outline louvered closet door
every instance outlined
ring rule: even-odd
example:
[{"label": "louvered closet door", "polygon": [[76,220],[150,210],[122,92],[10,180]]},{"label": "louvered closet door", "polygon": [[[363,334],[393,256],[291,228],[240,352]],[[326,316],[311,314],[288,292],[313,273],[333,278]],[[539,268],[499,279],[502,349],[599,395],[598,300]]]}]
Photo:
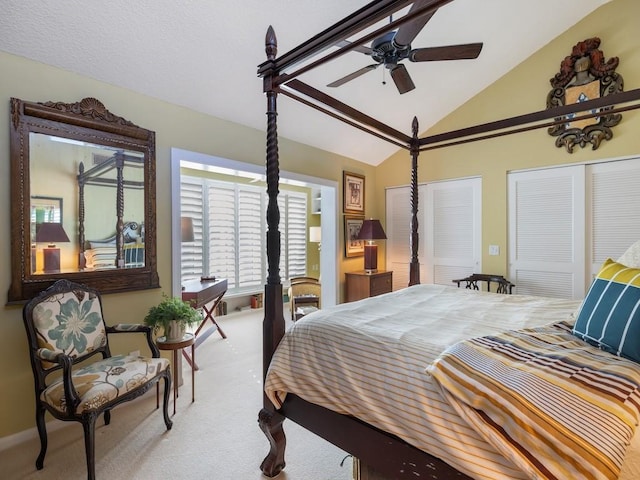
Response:
[{"label": "louvered closet door", "polygon": [[590,200],[587,204],[588,225],[591,224],[588,246],[591,253],[587,264],[588,274],[586,282],[587,287],[591,282],[591,278],[596,275],[604,261],[608,258],[617,259],[632,244],[640,239],[640,158],[596,164],[587,166],[587,196]]},{"label": "louvered closet door", "polygon": [[[461,278],[481,269],[481,180],[476,178],[441,182],[419,186],[419,199],[418,218],[420,277],[422,283],[438,283],[446,285],[453,285],[451,281],[456,278]],[[406,287],[409,281],[410,241],[410,187],[398,187],[386,189],[387,269],[393,270],[393,290]]]},{"label": "louvered closet door", "polygon": [[451,280],[463,278],[473,273],[481,273],[481,178],[471,178],[427,184],[426,189],[426,207],[424,214],[426,232],[425,236],[426,248],[426,275],[422,282],[448,285],[453,285]]},{"label": "louvered closet door", "polygon": [[509,251],[510,267],[509,279],[516,284],[516,293],[578,299],[584,297],[585,221],[584,165],[508,174],[509,204]]},{"label": "louvered closet door", "polygon": [[[395,187],[386,189],[386,219],[385,232],[387,236],[386,245],[386,269],[393,271],[393,290],[397,290],[408,286],[409,282],[410,240],[411,227],[410,222],[411,218],[410,205],[410,187]],[[421,264],[423,256],[419,247],[420,260]]]}]

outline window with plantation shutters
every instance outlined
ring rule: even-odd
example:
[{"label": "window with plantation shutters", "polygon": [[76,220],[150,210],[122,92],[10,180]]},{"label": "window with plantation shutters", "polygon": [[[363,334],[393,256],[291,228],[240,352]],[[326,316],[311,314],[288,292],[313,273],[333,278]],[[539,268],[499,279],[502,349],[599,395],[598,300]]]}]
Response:
[{"label": "window with plantation shutters", "polygon": [[203,183],[201,179],[192,177],[183,177],[181,183],[181,217],[189,217],[193,219],[194,237],[194,242],[181,242],[181,276],[182,282],[200,278],[204,272],[202,266],[204,253],[203,244],[203,229],[205,212],[203,208]]},{"label": "window with plantation shutters", "polygon": [[281,215],[279,229],[281,233],[282,242],[281,247],[280,274],[284,281],[294,277],[306,275],[306,264],[307,228],[306,224],[307,212],[307,195],[295,192],[282,192],[278,199],[279,206]]},{"label": "window with plantation shutters", "polygon": [[[259,291],[263,287],[266,277],[266,225],[265,216],[267,197],[264,187],[187,176],[183,175],[181,179],[181,215],[193,217],[195,241],[183,243],[181,247],[182,257],[181,274],[182,282],[205,275],[214,275],[228,280],[228,294]],[[282,191],[279,197],[280,213],[280,230],[282,234],[281,275],[284,282],[289,276],[305,275],[306,269],[307,194],[299,192]]]}]

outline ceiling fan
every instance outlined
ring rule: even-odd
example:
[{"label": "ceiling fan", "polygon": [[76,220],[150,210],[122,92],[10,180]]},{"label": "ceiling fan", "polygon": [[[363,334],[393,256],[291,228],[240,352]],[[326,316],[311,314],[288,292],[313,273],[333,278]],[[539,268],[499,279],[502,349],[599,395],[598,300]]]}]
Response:
[{"label": "ceiling fan", "polygon": [[[400,26],[397,31],[391,31],[372,41],[371,47],[362,46],[354,47],[355,51],[371,56],[377,63],[368,65],[327,85],[329,87],[338,87],[358,77],[383,65],[387,68],[400,94],[414,90],[415,86],[405,66],[400,62],[405,59],[416,62],[469,59],[474,59],[478,57],[483,47],[483,43],[476,43],[411,49],[411,43],[431,18],[437,10],[428,13]],[[414,2],[409,12],[410,13],[432,2],[432,0],[420,0]],[[338,46],[342,47],[351,44],[347,41],[343,41]]]}]

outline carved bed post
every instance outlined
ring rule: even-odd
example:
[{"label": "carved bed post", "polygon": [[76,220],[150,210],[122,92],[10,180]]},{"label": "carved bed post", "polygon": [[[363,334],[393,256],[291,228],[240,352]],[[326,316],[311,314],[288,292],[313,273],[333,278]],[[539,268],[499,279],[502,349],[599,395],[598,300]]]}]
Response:
[{"label": "carved bed post", "polygon": [[409,286],[415,285],[420,283],[420,266],[418,258],[418,246],[419,242],[418,225],[418,183],[417,164],[419,153],[418,122],[417,117],[414,117],[412,124],[412,138],[410,151],[412,159],[411,162],[411,238],[411,258],[410,265]]},{"label": "carved bed post", "polygon": [[[279,73],[273,67],[264,77],[263,89],[267,97],[267,131],[266,174],[268,201],[266,216],[267,224],[267,250],[268,274],[264,297],[263,346],[263,380],[273,354],[284,333],[283,297],[279,266],[281,247],[278,227],[280,216],[277,200],[279,191],[279,160],[277,130],[277,88],[276,81]],[[284,454],[286,439],[282,425],[284,418],[265,396],[263,409],[259,413],[258,424],[270,442],[270,450],[260,467],[263,473],[270,478],[275,476],[285,467]],[[277,40],[273,28],[269,25],[265,41],[265,51],[269,62],[273,62],[277,54]]]},{"label": "carved bed post", "polygon": [[78,168],[78,172],[77,180],[78,178],[79,200],[78,222],[79,244],[79,249],[78,268],[83,270],[86,266],[85,247],[85,231],[84,227],[85,217],[85,212],[84,189],[85,185],[84,176],[84,165],[81,161]]},{"label": "carved bed post", "polygon": [[116,226],[116,257],[115,264],[117,268],[122,268],[125,266],[124,257],[124,236],[123,232],[124,228],[124,222],[123,218],[124,214],[124,183],[123,179],[124,157],[124,151],[119,151],[115,153],[115,160],[117,180],[116,183],[116,213],[117,217]]}]

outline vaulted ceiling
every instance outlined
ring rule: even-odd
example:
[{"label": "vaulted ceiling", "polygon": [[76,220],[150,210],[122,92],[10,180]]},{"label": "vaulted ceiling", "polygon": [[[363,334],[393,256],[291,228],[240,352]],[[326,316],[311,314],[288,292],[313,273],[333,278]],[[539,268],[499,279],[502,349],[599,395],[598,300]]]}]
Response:
[{"label": "vaulted ceiling", "polygon": [[[45,2],[38,0],[4,0],[0,17],[0,50],[28,58],[256,129],[264,130],[266,104],[255,68],[265,60],[264,41],[267,26],[273,25],[278,39],[279,54],[284,53],[368,3],[362,0],[276,0],[211,1],[183,0],[111,0],[107,2],[72,0]],[[417,88],[400,96],[385,68],[378,68],[337,88],[325,89],[328,93],[374,117],[383,116],[386,123],[410,135],[410,118],[417,116],[424,131],[595,9],[611,0],[455,0],[439,9],[411,44],[413,48],[476,42],[484,42],[478,59],[419,63],[404,62]],[[294,102],[281,101],[278,135],[375,165],[394,153],[395,147]],[[303,78],[316,86],[323,86],[371,63],[371,58],[359,52],[351,52]]]}]

